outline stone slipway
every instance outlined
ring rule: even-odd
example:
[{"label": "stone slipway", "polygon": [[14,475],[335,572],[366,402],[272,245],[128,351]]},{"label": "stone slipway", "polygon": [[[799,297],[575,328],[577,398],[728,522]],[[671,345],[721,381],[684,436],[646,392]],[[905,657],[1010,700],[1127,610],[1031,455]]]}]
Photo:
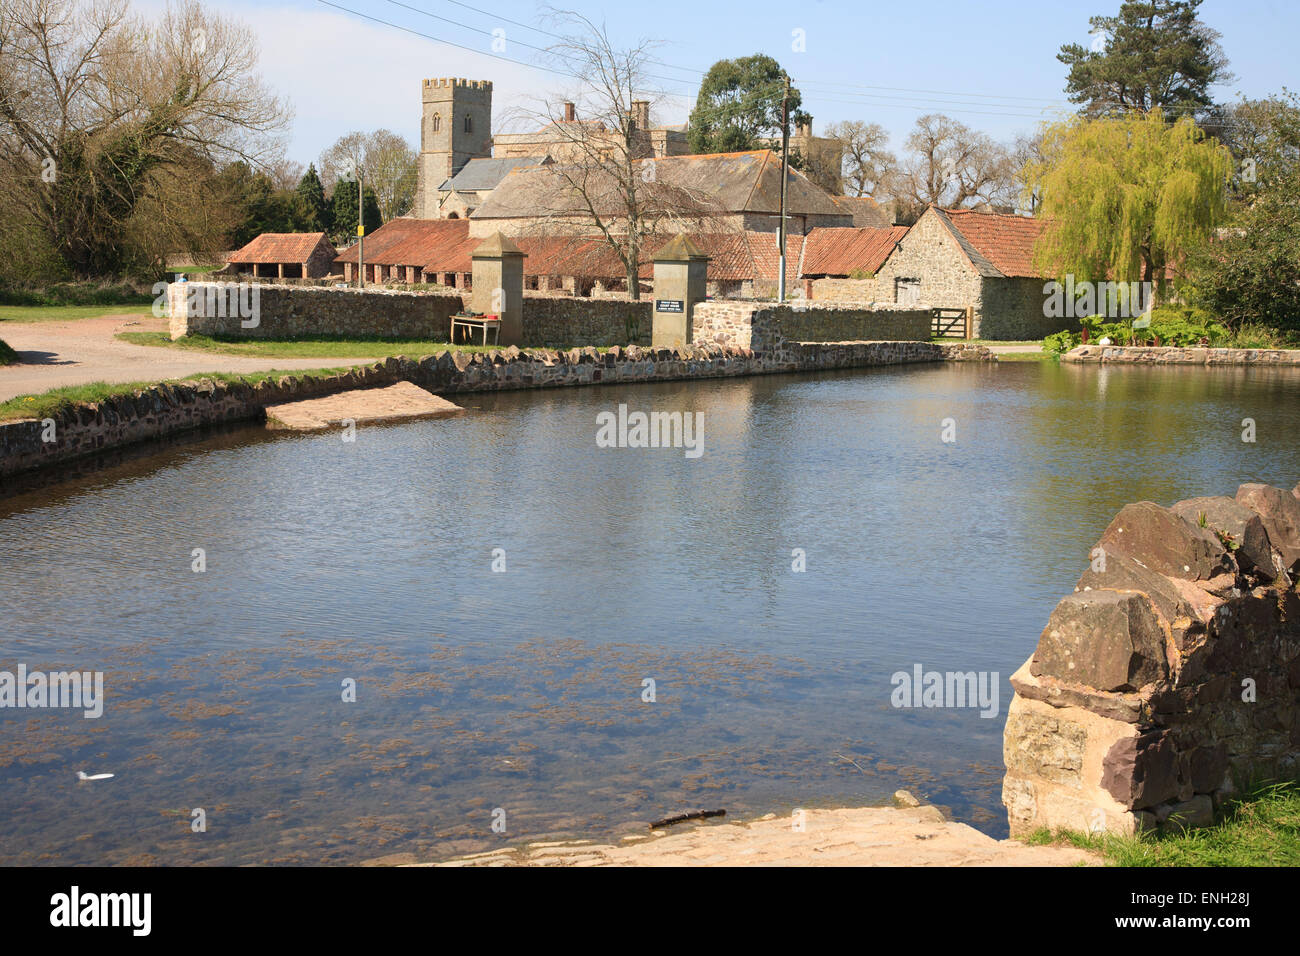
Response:
[{"label": "stone slipway", "polygon": [[626,837],[620,845],[603,845],[590,842],[541,842],[468,856],[440,863],[415,865],[458,867],[511,866],[1060,866],[1101,864],[1099,855],[1065,846],[1029,846],[1014,840],[996,840],[964,824],[947,821],[935,806],[804,810],[802,831],[792,827],[792,817],[769,814],[755,821],[680,826]]},{"label": "stone slipway", "polygon": [[267,427],[272,429],[319,430],[350,421],[357,425],[454,416],[463,412],[463,408],[428,392],[413,383],[401,381],[387,387],[350,390],[320,397],[266,406]]}]

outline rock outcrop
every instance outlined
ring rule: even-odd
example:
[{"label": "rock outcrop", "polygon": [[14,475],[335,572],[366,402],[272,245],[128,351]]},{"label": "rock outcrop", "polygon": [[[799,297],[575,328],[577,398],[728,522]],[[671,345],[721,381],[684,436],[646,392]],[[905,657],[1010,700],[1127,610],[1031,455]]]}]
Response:
[{"label": "rock outcrop", "polygon": [[1031,658],[1010,679],[1015,692],[1004,733],[1004,801],[1013,835],[1042,828],[1129,833],[1148,828],[1183,828],[1211,823],[1215,810],[1244,783],[1265,779],[1295,779],[1300,769],[1300,568],[1300,484],[1292,492],[1260,484],[1244,484],[1234,497],[1193,498],[1165,508],[1147,501],[1125,506],[1106,529],[1075,591],[1056,606]]}]

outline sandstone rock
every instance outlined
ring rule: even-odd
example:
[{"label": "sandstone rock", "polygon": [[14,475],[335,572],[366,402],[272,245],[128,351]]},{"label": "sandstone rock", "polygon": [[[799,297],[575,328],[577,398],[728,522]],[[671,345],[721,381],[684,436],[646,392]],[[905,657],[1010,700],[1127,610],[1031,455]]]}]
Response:
[{"label": "sandstone rock", "polygon": [[1171,623],[1181,618],[1190,618],[1194,616],[1194,609],[1171,579],[1149,568],[1124,553],[1106,554],[1105,571],[1094,571],[1091,566],[1080,578],[1076,586],[1076,593],[1091,590],[1136,591],[1145,594],[1150,598],[1166,621]]},{"label": "sandstone rock", "polygon": [[1300,498],[1274,487],[1262,484],[1248,483],[1240,486],[1236,496],[1236,500],[1259,515],[1273,548],[1282,558],[1282,570],[1293,571],[1300,570]]},{"label": "sandstone rock", "polygon": [[1192,828],[1210,826],[1214,823],[1214,810],[1211,796],[1204,794],[1200,794],[1182,802],[1166,806],[1161,824],[1162,829],[1168,832],[1178,832]]},{"label": "sandstone rock", "polygon": [[1213,533],[1152,502],[1141,502],[1125,506],[1102,534],[1100,545],[1108,554],[1124,554],[1161,574],[1191,580],[1204,580],[1235,570],[1226,548]]},{"label": "sandstone rock", "polygon": [[1036,676],[1048,675],[1069,683],[1078,684],[1104,691],[1134,691],[1168,676],[1168,666],[1165,654],[1165,636],[1151,600],[1141,593],[1129,591],[1095,591],[1070,594],[1058,604],[1040,638],[1030,671]]},{"label": "sandstone rock", "polygon": [[1023,698],[1042,701],[1058,708],[1077,707],[1110,719],[1130,723],[1137,723],[1142,719],[1144,699],[1139,693],[1107,693],[1077,684],[1068,683],[1047,675],[1035,676],[1031,673],[1032,659],[1020,667],[1009,679],[1014,691]]},{"label": "sandstone rock", "polygon": [[893,794],[892,801],[895,806],[906,808],[913,808],[922,806],[922,802],[913,795],[908,790],[898,790]]},{"label": "sandstone rock", "polygon": [[1269,539],[1262,520],[1259,515],[1236,500],[1226,496],[1192,498],[1176,503],[1170,510],[1198,526],[1202,514],[1209,529],[1228,535],[1237,544],[1236,555],[1246,570],[1257,569],[1272,577],[1274,570]]},{"label": "sandstone rock", "polygon": [[1138,809],[1155,806],[1176,796],[1179,791],[1179,762],[1173,738],[1167,731],[1153,731],[1136,737],[1124,738],[1115,743],[1106,754],[1102,768],[1102,787],[1124,806]]}]

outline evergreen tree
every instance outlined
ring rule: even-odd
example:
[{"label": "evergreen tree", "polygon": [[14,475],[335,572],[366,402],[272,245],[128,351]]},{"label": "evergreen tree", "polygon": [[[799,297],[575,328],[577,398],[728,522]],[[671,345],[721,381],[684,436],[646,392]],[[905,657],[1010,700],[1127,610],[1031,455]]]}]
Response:
[{"label": "evergreen tree", "polygon": [[331,207],[325,196],[324,188],[314,164],[310,164],[297,187],[296,191],[310,213],[311,231],[332,232]]},{"label": "evergreen tree", "polygon": [[[340,180],[336,185],[331,200],[331,217],[334,239],[338,242],[348,242],[355,238],[357,226],[357,185],[355,181]],[[365,209],[364,218],[367,235],[383,224],[377,198],[372,188],[365,187],[364,194]]]},{"label": "evergreen tree", "polygon": [[1209,87],[1232,78],[1216,32],[1197,19],[1197,10],[1203,0],[1124,0],[1116,17],[1091,17],[1093,41],[1088,48],[1076,43],[1062,46],[1058,59],[1070,68],[1066,88],[1072,102],[1080,104],[1088,116],[1111,115],[1133,109],[1145,111],[1161,107],[1170,121],[1184,115],[1195,115],[1213,105]]}]

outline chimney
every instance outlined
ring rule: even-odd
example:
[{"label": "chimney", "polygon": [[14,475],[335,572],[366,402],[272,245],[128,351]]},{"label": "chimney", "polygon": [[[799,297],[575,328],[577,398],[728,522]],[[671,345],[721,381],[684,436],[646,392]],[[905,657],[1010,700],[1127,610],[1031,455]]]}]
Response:
[{"label": "chimney", "polygon": [[575,119],[575,105],[571,102],[564,102],[564,122],[573,122]]},{"label": "chimney", "polygon": [[636,127],[641,130],[648,130],[650,125],[649,113],[650,101],[642,100],[631,102],[632,112],[631,110],[632,119]]}]

